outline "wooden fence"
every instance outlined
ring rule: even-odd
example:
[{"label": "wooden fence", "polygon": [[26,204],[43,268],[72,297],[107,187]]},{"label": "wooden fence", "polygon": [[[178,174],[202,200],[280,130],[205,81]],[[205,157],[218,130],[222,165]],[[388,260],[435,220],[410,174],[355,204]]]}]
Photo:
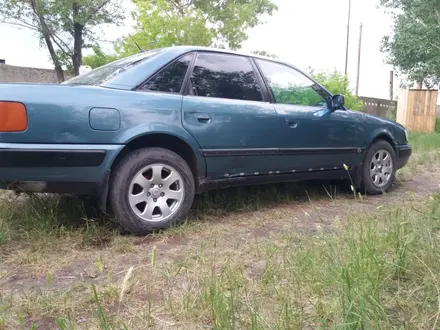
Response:
[{"label": "wooden fence", "polygon": [[364,112],[373,115],[383,118],[388,119],[395,119],[397,108],[397,102],[389,100],[376,98],[366,97],[358,97],[363,101],[364,105]]},{"label": "wooden fence", "polygon": [[397,115],[397,122],[405,126],[410,131],[430,132],[434,132],[435,128],[437,104],[438,90],[407,89],[399,92]]}]

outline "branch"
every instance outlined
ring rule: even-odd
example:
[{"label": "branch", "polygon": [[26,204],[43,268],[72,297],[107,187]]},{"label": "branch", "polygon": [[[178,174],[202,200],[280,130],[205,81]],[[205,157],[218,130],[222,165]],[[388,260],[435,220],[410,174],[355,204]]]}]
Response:
[{"label": "branch", "polygon": [[[53,33],[50,34],[50,35],[55,44],[63,51],[68,54],[72,55],[72,53],[69,46],[57,35]],[[67,50],[64,50],[59,43],[62,43],[63,45]],[[58,39],[58,43],[55,39],[55,38]]]},{"label": "branch", "polygon": [[35,31],[39,31],[40,30],[36,27],[28,24],[17,19],[16,18],[17,22],[16,22],[0,21],[0,23],[5,24],[11,25],[18,26],[30,29]]},{"label": "branch", "polygon": [[189,7],[193,5],[194,4],[194,0],[190,0],[186,5],[186,7]]},{"label": "branch", "polygon": [[46,27],[47,30],[47,27],[45,23],[44,17],[39,13],[37,7],[36,0],[30,0],[31,6],[34,13],[36,15],[40,22],[40,28],[41,28],[43,33],[48,33],[48,31],[44,31]]},{"label": "branch", "polygon": [[53,35],[50,35],[51,40],[55,43],[62,52],[70,54],[72,53],[68,50],[66,51],[57,41],[54,37]]},{"label": "branch", "polygon": [[170,0],[170,1],[179,12],[182,15],[180,16],[184,16],[184,12],[181,6],[179,6],[179,4],[173,0]]},{"label": "branch", "polygon": [[37,5],[35,0],[31,0],[31,2],[30,0],[31,6],[34,12],[37,16],[38,17],[40,18],[40,16],[37,9]]},{"label": "branch", "polygon": [[[54,33],[50,31],[47,25],[43,16],[39,14],[38,10],[37,9],[37,5],[35,0],[31,0],[31,5],[35,15],[39,18],[41,26],[41,29],[45,30],[45,34],[46,32],[52,40],[63,52],[71,54],[70,47],[60,38]],[[67,50],[64,50],[60,43],[62,43]],[[59,40],[57,42],[56,38],[57,39]]]},{"label": "branch", "polygon": [[104,0],[102,3],[97,6],[87,18],[84,22],[83,26],[84,25],[86,25],[89,20],[93,18],[92,17],[110,2],[112,0]]}]

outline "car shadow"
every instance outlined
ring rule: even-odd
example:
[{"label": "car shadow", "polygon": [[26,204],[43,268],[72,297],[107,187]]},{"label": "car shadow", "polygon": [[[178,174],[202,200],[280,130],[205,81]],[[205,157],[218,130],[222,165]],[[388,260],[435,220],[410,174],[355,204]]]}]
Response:
[{"label": "car shadow", "polygon": [[[350,184],[345,181],[328,181],[317,180],[297,183],[285,183],[238,187],[234,187],[211,191],[203,194],[196,195],[187,221],[207,220],[212,216],[227,216],[235,212],[252,211],[274,208],[278,206],[292,201],[299,202],[307,202],[325,199],[334,199],[349,196],[353,194],[350,188]],[[93,219],[95,225],[109,227],[115,229],[119,228],[117,222],[99,211],[93,198],[81,197],[69,195],[61,195],[57,204],[57,221],[60,225],[72,227],[79,227],[84,226],[89,219]]]},{"label": "car shadow", "polygon": [[[226,217],[237,212],[245,212],[271,209],[290,202],[301,203],[325,200],[333,200],[343,198],[353,198],[350,181],[332,181],[314,180],[295,183],[283,183],[227,188],[196,195],[187,222],[208,221],[212,217]],[[59,198],[57,209],[57,222],[61,225],[71,227],[84,227],[91,218],[95,226],[104,226],[108,229],[117,230],[122,234],[126,233],[115,220],[100,212],[92,198],[80,198],[76,196],[64,195]],[[393,190],[397,189],[402,184],[397,181]]]},{"label": "car shadow", "polygon": [[343,181],[331,181],[316,180],[297,183],[285,183],[258,185],[254,186],[235,187],[212,191],[200,195],[196,195],[191,212],[191,216],[197,219],[212,215],[218,216],[219,215],[225,216],[238,211],[251,211],[274,208],[281,204],[287,203],[291,201],[300,202],[307,202],[325,199],[335,199],[339,197],[346,197],[353,194],[350,187],[350,183]]}]

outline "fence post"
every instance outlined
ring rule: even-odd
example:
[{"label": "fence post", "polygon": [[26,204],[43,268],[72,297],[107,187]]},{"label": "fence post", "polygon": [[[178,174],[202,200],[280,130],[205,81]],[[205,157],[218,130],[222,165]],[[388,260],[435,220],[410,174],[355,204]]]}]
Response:
[{"label": "fence post", "polygon": [[390,84],[389,88],[390,100],[393,100],[393,96],[394,82],[394,73],[391,69],[390,74],[390,79],[389,84]]}]

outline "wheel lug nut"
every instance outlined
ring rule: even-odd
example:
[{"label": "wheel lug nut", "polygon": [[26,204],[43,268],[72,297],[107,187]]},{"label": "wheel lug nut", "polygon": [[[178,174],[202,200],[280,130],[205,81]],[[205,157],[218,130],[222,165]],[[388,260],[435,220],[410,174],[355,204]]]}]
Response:
[{"label": "wheel lug nut", "polygon": [[152,200],[155,202],[157,202],[157,199],[155,198]]},{"label": "wheel lug nut", "polygon": [[159,188],[162,188],[164,186],[161,184],[159,184]]},{"label": "wheel lug nut", "polygon": [[165,196],[165,193],[162,192],[161,195],[161,197]]},{"label": "wheel lug nut", "polygon": [[154,188],[154,184],[151,184],[150,187],[153,188]]},{"label": "wheel lug nut", "polygon": [[149,193],[148,191],[147,196],[150,197],[151,195],[150,191]]}]

